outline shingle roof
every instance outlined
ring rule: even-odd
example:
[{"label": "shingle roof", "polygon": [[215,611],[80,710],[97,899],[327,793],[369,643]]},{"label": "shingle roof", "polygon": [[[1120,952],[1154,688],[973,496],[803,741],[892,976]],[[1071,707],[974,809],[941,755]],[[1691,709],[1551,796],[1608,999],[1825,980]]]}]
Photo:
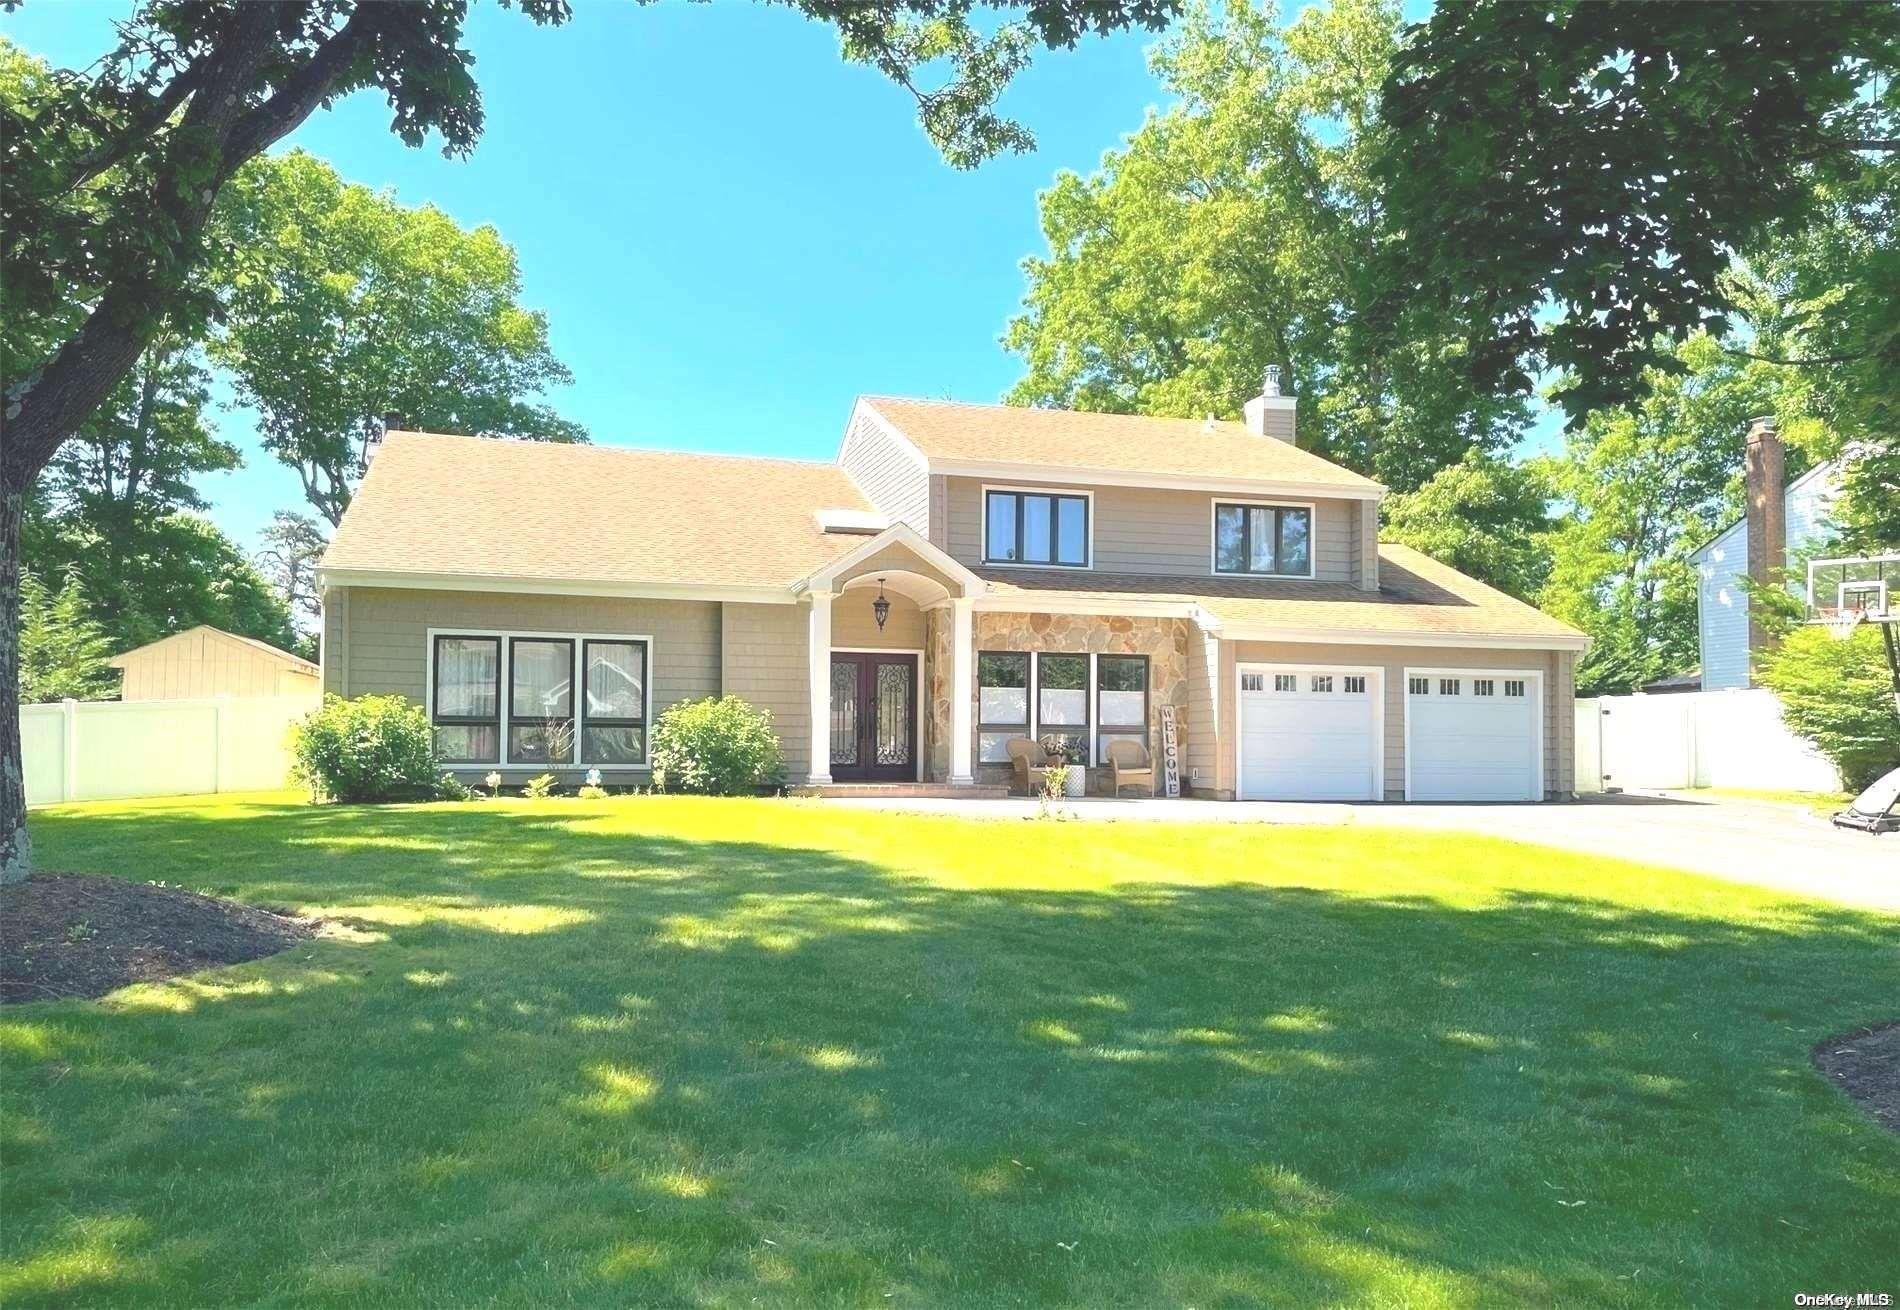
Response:
[{"label": "shingle roof", "polygon": [[845,470],[829,463],[397,432],[385,439],[321,563],[325,569],[537,579],[589,583],[788,587],[863,538],[822,532],[813,515],[820,508],[872,509]]},{"label": "shingle roof", "polygon": [[1236,422],[1150,417],[872,396],[862,399],[931,460],[1025,464],[1187,478],[1250,479],[1338,487],[1345,491],[1378,491],[1380,484],[1287,442],[1258,435]]},{"label": "shingle roof", "polygon": [[1228,628],[1265,627],[1280,629],[1362,633],[1439,634],[1446,636],[1576,640],[1584,635],[1563,622],[1407,547],[1383,542],[1380,546],[1380,591],[1363,592],[1351,583],[1211,577],[1080,573],[988,567],[976,570],[997,594],[1021,593],[1027,606],[1038,596],[1059,595],[1099,600],[1107,594],[1200,605]]}]

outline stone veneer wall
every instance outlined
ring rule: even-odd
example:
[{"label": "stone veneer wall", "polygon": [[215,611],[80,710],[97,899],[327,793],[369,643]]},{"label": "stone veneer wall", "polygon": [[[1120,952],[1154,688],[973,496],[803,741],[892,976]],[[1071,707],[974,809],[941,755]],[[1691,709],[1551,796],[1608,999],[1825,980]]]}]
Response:
[{"label": "stone veneer wall", "polygon": [[[1184,620],[1038,613],[978,613],[974,615],[974,651],[1140,654],[1150,657],[1150,747],[1156,751],[1160,740],[1159,709],[1164,703],[1174,706],[1181,758],[1186,760],[1188,735],[1198,727],[1187,722],[1189,625]],[[950,667],[950,611],[941,608],[928,614],[929,751],[925,770],[931,781],[948,779],[951,708]],[[1011,780],[1009,766],[977,764],[975,770],[979,783],[1002,783]],[[1111,773],[1103,767],[1090,769],[1090,794],[1107,794]]]}]

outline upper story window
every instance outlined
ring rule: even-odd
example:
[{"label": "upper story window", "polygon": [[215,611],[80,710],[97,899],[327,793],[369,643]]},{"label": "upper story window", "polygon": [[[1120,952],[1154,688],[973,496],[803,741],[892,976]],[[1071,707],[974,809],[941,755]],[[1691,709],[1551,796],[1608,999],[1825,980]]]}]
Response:
[{"label": "upper story window", "polygon": [[984,501],[984,562],[1088,568],[1090,555],[1090,498],[1081,493],[986,489]]},{"label": "upper story window", "polygon": [[1219,573],[1301,577],[1313,577],[1311,505],[1216,502],[1214,509],[1214,570]]}]

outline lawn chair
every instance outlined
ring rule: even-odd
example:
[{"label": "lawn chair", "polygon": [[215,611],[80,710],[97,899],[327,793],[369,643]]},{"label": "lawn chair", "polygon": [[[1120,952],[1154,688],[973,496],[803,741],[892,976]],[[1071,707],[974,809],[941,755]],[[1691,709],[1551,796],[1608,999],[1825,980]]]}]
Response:
[{"label": "lawn chair", "polygon": [[1039,743],[1028,737],[1010,738],[1006,744],[1006,750],[1012,764],[1016,783],[1026,795],[1036,795],[1041,792],[1047,772],[1052,763],[1048,754]]},{"label": "lawn chair", "polygon": [[1143,743],[1129,738],[1119,738],[1108,742],[1106,749],[1107,760],[1112,772],[1112,796],[1118,797],[1124,785],[1145,785],[1151,798],[1155,793],[1156,775],[1152,760]]}]

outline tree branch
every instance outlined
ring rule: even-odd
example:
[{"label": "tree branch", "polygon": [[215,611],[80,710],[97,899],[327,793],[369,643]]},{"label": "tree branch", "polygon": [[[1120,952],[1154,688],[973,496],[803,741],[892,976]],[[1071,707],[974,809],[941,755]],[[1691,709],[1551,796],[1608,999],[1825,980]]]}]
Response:
[{"label": "tree branch", "polygon": [[1871,348],[1840,354],[1802,359],[1792,359],[1757,353],[1724,346],[1722,352],[1732,357],[1795,367],[1806,367],[1856,362],[1869,357],[1876,352]]},{"label": "tree branch", "polygon": [[72,174],[58,190],[59,196],[70,193],[120,162],[155,131],[178,108],[197,86],[203,74],[203,63],[194,63],[175,77],[132,123],[112,140],[104,142],[82,155],[75,161]]},{"label": "tree branch", "polygon": [[383,8],[378,3],[361,3],[339,30],[324,41],[306,64],[290,76],[273,96],[238,120],[231,133],[225,154],[234,167],[262,151],[300,124],[321,103],[380,22]]}]

